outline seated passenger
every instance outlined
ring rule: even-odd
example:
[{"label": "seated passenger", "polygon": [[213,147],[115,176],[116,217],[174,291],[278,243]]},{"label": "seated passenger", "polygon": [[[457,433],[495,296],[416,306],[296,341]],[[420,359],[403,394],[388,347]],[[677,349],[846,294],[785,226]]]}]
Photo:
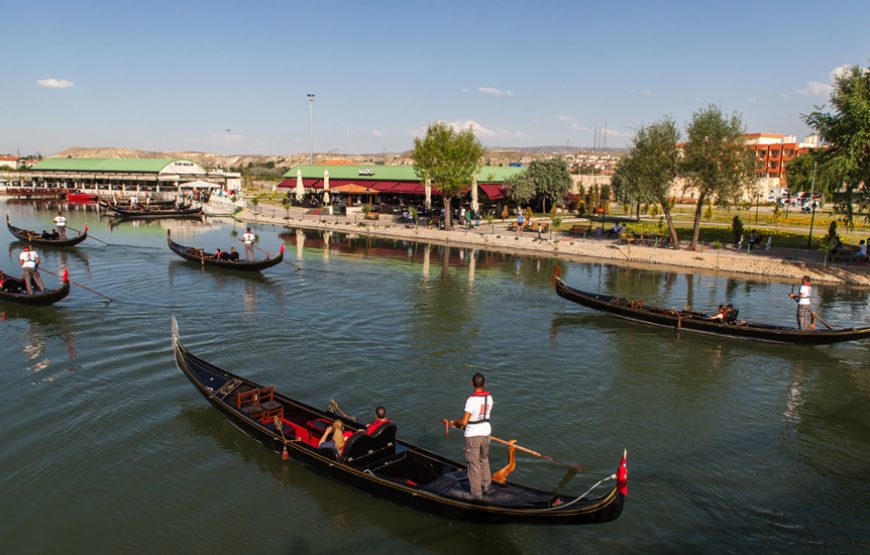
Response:
[{"label": "seated passenger", "polygon": [[220,252],[219,256],[219,260],[226,261],[227,261],[231,260],[231,257],[229,253],[225,251],[218,251]]},{"label": "seated passenger", "polygon": [[231,247],[230,253],[226,255],[228,260],[238,262],[240,257],[238,252],[235,247]]},{"label": "seated passenger", "polygon": [[[337,418],[330,427],[329,426],[321,437],[317,445],[322,448],[333,447],[340,454],[344,447],[347,437],[351,436],[350,432],[345,432],[343,422]],[[330,435],[331,433],[331,440],[326,440]]]},{"label": "seated passenger", "polygon": [[220,248],[217,248],[213,256],[214,259],[219,261],[223,259],[223,257],[222,259],[223,254]]},{"label": "seated passenger", "polygon": [[706,320],[717,321],[724,321],[727,314],[725,306],[720,304],[717,313],[714,315],[706,318]]},{"label": "seated passenger", "polygon": [[731,303],[726,306],[725,316],[723,320],[726,323],[732,324],[736,322],[737,316],[740,310],[735,309]]},{"label": "seated passenger", "polygon": [[42,230],[41,237],[43,239],[51,239],[51,235],[48,231],[44,230]]},{"label": "seated passenger", "polygon": [[367,435],[372,435],[375,431],[385,424],[391,422],[386,416],[386,409],[382,406],[377,406],[375,413],[376,419],[367,426],[366,431]]},{"label": "seated passenger", "polygon": [[60,235],[59,234],[56,230],[48,233],[49,237],[47,238],[54,240],[60,239]]}]

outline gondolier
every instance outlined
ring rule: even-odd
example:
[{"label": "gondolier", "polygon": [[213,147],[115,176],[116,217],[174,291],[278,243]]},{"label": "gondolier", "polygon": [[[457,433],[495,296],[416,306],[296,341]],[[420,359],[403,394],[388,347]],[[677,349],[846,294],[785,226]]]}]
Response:
[{"label": "gondolier", "polygon": [[789,297],[797,301],[797,310],[796,314],[797,322],[797,326],[799,330],[808,329],[812,329],[812,324],[811,297],[812,289],[810,277],[806,275],[802,277],[802,282],[797,295],[790,293]]},{"label": "gondolier", "polygon": [[247,227],[246,233],[243,234],[241,239],[245,247],[245,259],[249,261],[255,259],[254,248],[254,244],[256,237],[251,231],[251,227]]},{"label": "gondolier", "polygon": [[465,444],[464,450],[471,496],[481,499],[483,495],[492,493],[491,480],[491,472],[489,462],[489,453],[491,429],[490,419],[493,402],[492,394],[484,390],[485,384],[485,378],[483,374],[477,372],[472,378],[473,392],[466,400],[462,418],[451,421],[445,418],[441,421],[446,425],[451,425],[458,428],[464,428]]},{"label": "gondolier", "polygon": [[22,268],[22,276],[28,296],[33,293],[32,280],[39,289],[39,291],[44,291],[45,288],[38,270],[38,266],[40,259],[37,253],[33,251],[31,245],[25,245],[19,256],[19,261]]},{"label": "gondolier", "polygon": [[54,220],[55,226],[60,239],[63,240],[67,239],[66,232],[66,219],[59,210]]}]

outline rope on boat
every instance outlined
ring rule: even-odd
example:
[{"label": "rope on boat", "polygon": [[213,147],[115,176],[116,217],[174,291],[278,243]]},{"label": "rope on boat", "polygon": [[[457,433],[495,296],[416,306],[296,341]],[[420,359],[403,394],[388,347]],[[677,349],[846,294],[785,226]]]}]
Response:
[{"label": "rope on boat", "polygon": [[586,491],[582,494],[571,501],[567,503],[563,503],[559,505],[550,507],[542,510],[546,511],[561,510],[565,508],[574,504],[583,499],[590,493],[602,484],[606,482],[617,478],[615,473],[600,480],[592,486]]}]

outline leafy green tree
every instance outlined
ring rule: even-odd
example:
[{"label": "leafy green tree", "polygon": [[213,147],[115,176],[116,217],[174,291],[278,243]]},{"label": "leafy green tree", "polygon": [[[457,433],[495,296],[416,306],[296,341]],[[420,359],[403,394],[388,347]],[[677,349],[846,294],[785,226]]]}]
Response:
[{"label": "leafy green tree", "polygon": [[516,203],[518,209],[535,197],[536,191],[535,184],[530,177],[528,173],[527,169],[505,179],[503,185],[508,197]]},{"label": "leafy green tree", "polygon": [[640,128],[633,140],[629,152],[620,163],[618,170],[624,182],[624,192],[633,202],[650,204],[650,214],[654,216],[658,214],[658,204],[662,209],[667,224],[671,245],[679,245],[679,238],[671,214],[671,206],[668,196],[675,175],[679,155],[677,145],[680,139],[680,134],[676,124],[671,118],[666,117],[658,122]]},{"label": "leafy green tree", "polygon": [[415,171],[421,178],[429,177],[439,188],[443,194],[446,211],[446,229],[452,229],[452,199],[471,183],[474,175],[480,169],[480,161],[485,153],[485,148],[476,138],[470,128],[458,132],[444,122],[437,122],[428,126],[424,139],[415,138],[413,150],[411,154]]},{"label": "leafy green tree", "polygon": [[743,190],[754,178],[755,153],[747,148],[744,136],[745,130],[741,116],[735,113],[727,117],[718,106],[711,105],[694,113],[687,127],[687,140],[680,166],[683,173],[697,189],[699,193],[694,216],[693,229],[690,248],[696,248],[699,242],[700,232],[700,222],[706,200],[711,198],[720,205],[737,199]]},{"label": "leafy green tree", "polygon": [[535,194],[542,200],[542,212],[547,212],[547,199],[551,200],[553,204],[564,197],[565,193],[570,189],[572,182],[566,161],[562,158],[553,158],[549,159],[532,161],[526,171],[528,178],[533,182]]},{"label": "leafy green tree", "polygon": [[[870,221],[870,215],[867,211],[870,206],[870,68],[854,65],[836,77],[830,100],[832,111],[822,111],[823,106],[803,117],[804,122],[815,130],[826,146],[813,154],[822,170],[822,184],[822,189],[832,185],[838,187],[837,203],[847,224],[852,224],[856,211],[864,212],[866,220]],[[789,174],[790,184],[793,177]]]}]

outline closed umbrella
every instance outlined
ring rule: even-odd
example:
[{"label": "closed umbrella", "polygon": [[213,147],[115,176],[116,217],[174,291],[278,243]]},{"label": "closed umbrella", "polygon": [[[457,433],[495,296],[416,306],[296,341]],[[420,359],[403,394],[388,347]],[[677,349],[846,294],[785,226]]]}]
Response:
[{"label": "closed umbrella", "polygon": [[328,170],[324,170],[324,191],[323,202],[327,205],[329,214],[332,215],[332,207],[330,203],[330,197],[328,192],[329,190],[329,174]]},{"label": "closed umbrella", "polygon": [[301,170],[297,170],[296,182],[295,193],[296,200],[301,202],[303,199],[305,193],[303,183],[302,174]]}]

